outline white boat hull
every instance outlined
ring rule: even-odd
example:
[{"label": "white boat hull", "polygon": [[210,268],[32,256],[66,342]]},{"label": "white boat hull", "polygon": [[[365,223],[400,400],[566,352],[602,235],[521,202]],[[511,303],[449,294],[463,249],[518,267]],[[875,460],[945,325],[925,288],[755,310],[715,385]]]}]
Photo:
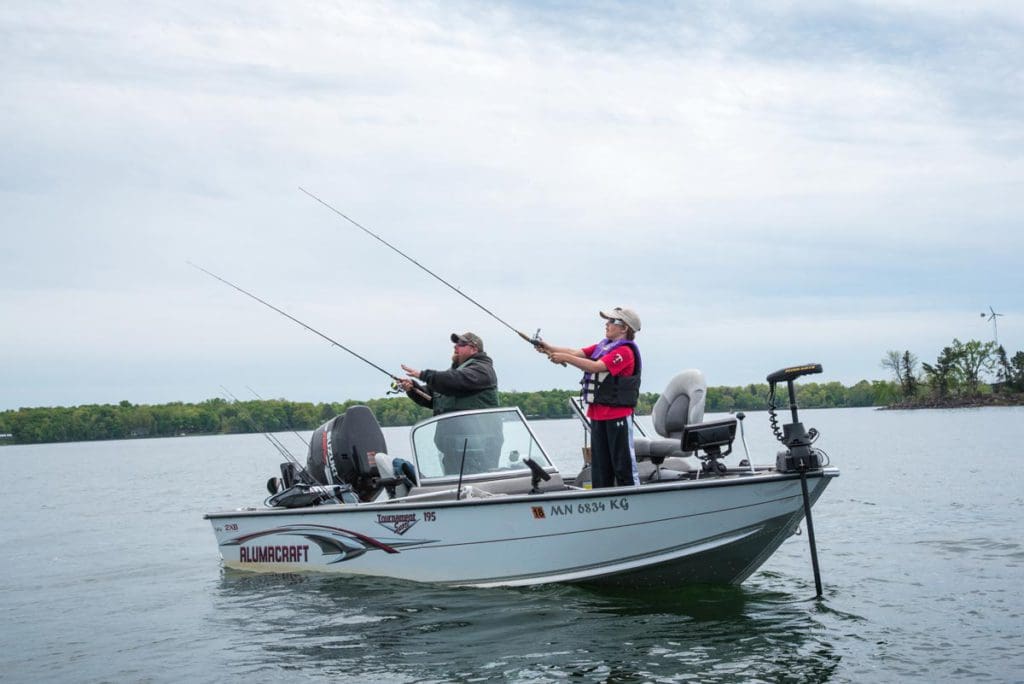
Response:
[{"label": "white boat hull", "polygon": [[[226,568],[268,572],[308,571],[389,577],[413,581],[484,587],[531,585],[558,582],[588,582],[624,585],[697,582],[738,584],[752,574],[797,527],[804,515],[800,475],[771,472],[597,490],[581,490],[452,501],[326,505],[292,509],[248,510],[208,514]],[[839,470],[827,468],[806,473],[812,504]]]}]

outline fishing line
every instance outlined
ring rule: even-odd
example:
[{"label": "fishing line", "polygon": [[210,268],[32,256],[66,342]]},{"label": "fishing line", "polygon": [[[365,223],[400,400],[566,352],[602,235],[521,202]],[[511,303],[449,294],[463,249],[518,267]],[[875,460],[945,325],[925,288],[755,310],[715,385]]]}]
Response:
[{"label": "fishing line", "polygon": [[[304,447],[308,447],[308,441],[299,434],[290,423],[290,420],[288,427],[292,432],[300,441]],[[246,387],[257,399],[261,401],[265,401],[254,389],[247,385]]]},{"label": "fishing line", "polygon": [[286,460],[297,467],[302,478],[308,484],[319,484],[315,477],[294,457],[277,437],[267,431],[261,430],[255,423],[248,411],[244,409],[241,401],[232,393],[225,386],[221,385],[222,390],[241,410],[241,414],[251,428],[261,433],[279,452]]},{"label": "fishing line", "polygon": [[[355,357],[386,375],[396,383],[400,383],[403,379],[393,374],[337,341],[284,311],[233,283],[190,261],[185,261],[190,265],[258,302],[284,316],[339,348]],[[413,391],[429,400],[431,396],[414,386]]]},{"label": "fishing line", "polygon": [[427,267],[359,223],[330,204],[301,187],[297,188],[305,194],[378,241],[416,266],[483,311],[488,315],[522,338],[536,347],[540,343],[539,330],[532,338],[524,333],[518,330],[477,301]]}]

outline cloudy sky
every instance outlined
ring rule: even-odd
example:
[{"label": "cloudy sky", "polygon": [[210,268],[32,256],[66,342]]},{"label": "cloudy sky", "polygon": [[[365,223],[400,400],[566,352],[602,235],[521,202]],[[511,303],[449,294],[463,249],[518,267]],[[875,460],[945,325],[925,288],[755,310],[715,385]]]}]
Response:
[{"label": "cloudy sky", "polygon": [[574,388],[576,372],[551,365],[500,323],[299,191],[305,187],[450,281],[513,327],[560,344],[592,344],[603,332],[599,308],[630,305],[641,314],[646,391],[659,391],[678,369],[701,368],[712,385],[748,384],[787,364],[822,362],[827,381],[885,378],[879,362],[888,349],[908,349],[929,362],[954,338],[990,340],[994,329],[979,313],[996,308],[999,339],[1011,353],[1024,348],[1024,236],[1024,6],[1017,2],[505,2],[47,2],[11,0],[0,4],[0,226],[0,409],[90,403],[196,401],[251,387],[264,396],[314,401],[384,396],[388,377],[188,265],[189,260],[242,286],[387,369],[445,366],[450,331],[477,331],[496,360],[502,390]]}]

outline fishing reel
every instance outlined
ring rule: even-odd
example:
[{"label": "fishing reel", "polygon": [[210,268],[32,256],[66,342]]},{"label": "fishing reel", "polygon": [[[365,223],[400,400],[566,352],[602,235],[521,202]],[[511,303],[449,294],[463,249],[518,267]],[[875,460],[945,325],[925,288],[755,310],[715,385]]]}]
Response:
[{"label": "fishing reel", "polygon": [[[545,351],[542,346],[544,342],[540,335],[541,330],[539,327],[533,336],[528,338],[523,332],[518,334],[534,346],[535,349],[543,353]],[[558,362],[558,365],[565,367],[568,365],[564,362]],[[550,353],[549,358],[550,360]]]},{"label": "fishing reel", "polygon": [[[787,449],[777,454],[776,469],[782,472],[804,471],[818,469],[822,466],[821,453],[810,445],[820,436],[816,429],[805,430],[798,417],[798,407],[796,402],[794,380],[804,375],[822,373],[821,364],[805,364],[797,366],[785,368],[770,374],[766,378],[769,384],[768,409],[769,419],[773,434]],[[775,400],[777,383],[783,381],[787,384],[792,422],[779,426]]]}]

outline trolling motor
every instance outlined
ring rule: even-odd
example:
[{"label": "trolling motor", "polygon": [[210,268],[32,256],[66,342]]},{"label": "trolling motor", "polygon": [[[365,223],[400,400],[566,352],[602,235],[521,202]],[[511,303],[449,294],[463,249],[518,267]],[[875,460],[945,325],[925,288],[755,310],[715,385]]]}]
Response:
[{"label": "trolling motor", "polygon": [[[779,370],[766,376],[770,386],[769,399],[769,418],[774,436],[788,448],[778,453],[776,469],[784,473],[799,472],[801,484],[804,512],[808,533],[808,541],[811,557],[817,597],[821,598],[823,593],[818,560],[809,492],[807,482],[807,471],[821,469],[820,452],[811,446],[819,434],[816,430],[805,431],[803,424],[798,419],[794,382],[795,378],[805,375],[822,372],[822,366],[818,364],[806,364]],[[775,398],[776,384],[781,381],[787,382],[792,422],[784,425],[780,433],[775,410]]]},{"label": "trolling motor", "polygon": [[[808,432],[799,420],[795,392],[794,380],[800,376],[822,372],[822,366],[818,364],[805,364],[779,370],[768,375],[767,380],[770,386],[768,411],[771,428],[777,440],[788,448],[784,451],[780,451],[777,456],[776,469],[781,472],[793,472],[819,469],[822,465],[820,453],[810,445],[818,438],[818,431],[812,427]],[[787,384],[792,422],[779,426],[775,402],[776,384],[784,380]]]}]

